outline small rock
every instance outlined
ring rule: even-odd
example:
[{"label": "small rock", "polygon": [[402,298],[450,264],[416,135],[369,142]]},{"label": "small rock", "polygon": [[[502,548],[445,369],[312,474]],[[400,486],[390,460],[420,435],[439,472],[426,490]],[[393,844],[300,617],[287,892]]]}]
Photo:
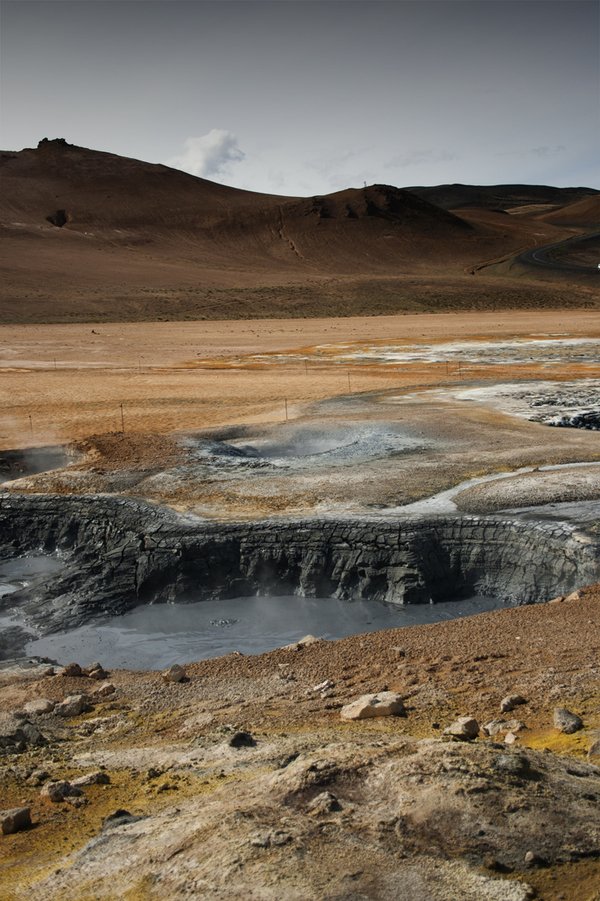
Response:
[{"label": "small rock", "polygon": [[27,782],[33,785],[41,785],[49,779],[51,778],[51,774],[47,771],[42,769],[36,769],[28,776]]},{"label": "small rock", "polygon": [[82,793],[78,787],[74,787],[71,783],[65,780],[48,782],[42,789],[40,793],[41,797],[46,797],[51,801],[56,803],[61,802],[68,796],[80,796]]},{"label": "small rock", "polygon": [[143,819],[143,817],[134,815],[124,809],[118,809],[103,819],[102,827],[103,831],[109,828],[115,828],[137,822]]},{"label": "small rock", "polygon": [[529,850],[524,856],[524,862],[527,867],[545,866],[545,861],[540,856]]},{"label": "small rock", "polygon": [[517,740],[517,735],[515,735],[515,733],[509,731],[505,736],[504,740],[505,744],[510,745],[514,744]]},{"label": "small rock", "polygon": [[60,675],[71,677],[78,677],[83,675],[83,671],[80,665],[74,662],[68,664],[60,671]]},{"label": "small rock", "polygon": [[590,747],[587,752],[587,756],[589,760],[595,760],[596,758],[600,758],[600,739],[594,742]]},{"label": "small rock", "polygon": [[113,683],[109,682],[104,682],[92,691],[92,697],[97,698],[101,698],[109,696],[115,693],[116,689]]},{"label": "small rock", "polygon": [[98,666],[94,668],[90,668],[86,669],[85,674],[90,678],[94,680],[105,680],[109,675],[107,671],[106,672],[102,666]]},{"label": "small rock", "polygon": [[256,741],[250,733],[243,731],[236,731],[231,737],[228,742],[229,746],[234,748],[247,747],[252,747],[256,745]]},{"label": "small rock", "polygon": [[565,597],[564,600],[568,602],[571,601],[580,601],[582,596],[580,591],[574,591]]},{"label": "small rock", "polygon": [[186,679],[186,673],[184,668],[178,664],[174,664],[166,670],[162,672],[162,679],[168,683],[179,683]]},{"label": "small rock", "polygon": [[39,715],[51,712],[55,706],[55,702],[48,699],[42,698],[33,700],[25,704],[23,708],[24,712],[31,715]]},{"label": "small rock", "polygon": [[77,716],[92,709],[87,696],[82,694],[78,695],[71,695],[64,699],[61,703],[57,704],[54,710],[55,714],[62,717],[72,717]]},{"label": "small rock", "polygon": [[555,604],[562,603],[565,599],[565,595],[561,595],[554,598],[553,598],[546,603],[551,604]]},{"label": "small rock", "polygon": [[331,679],[327,679],[321,683],[317,685],[313,686],[312,691],[315,692],[321,692],[326,691],[333,687],[335,683]]},{"label": "small rock", "polygon": [[70,785],[77,787],[83,787],[96,784],[110,784],[110,777],[105,771],[95,771],[83,775],[72,780]]},{"label": "small rock", "polygon": [[406,652],[404,648],[396,646],[391,647],[391,651],[397,655],[397,656],[402,658],[406,657]]},{"label": "small rock", "polygon": [[445,729],[443,734],[450,736],[453,740],[468,741],[472,741],[476,739],[479,733],[480,729],[478,722],[473,718],[468,716],[464,716],[458,718],[455,722]]},{"label": "small rock", "polygon": [[583,723],[582,719],[565,708],[555,708],[554,713],[554,726],[560,731],[566,734],[571,734],[583,728]]},{"label": "small rock", "polygon": [[343,707],[340,713],[342,719],[351,720],[358,720],[367,718],[389,716],[406,716],[406,712],[401,695],[390,691],[382,691],[376,694],[364,695]]},{"label": "small rock", "polygon": [[342,807],[335,795],[334,796],[331,792],[325,791],[316,796],[308,806],[308,811],[314,815],[318,815],[340,811]]},{"label": "small rock", "polygon": [[283,650],[292,650],[297,651],[322,640],[310,634],[305,636],[296,642],[287,645],[283,647]]},{"label": "small rock", "polygon": [[524,723],[518,720],[512,719],[514,720],[493,720],[483,726],[483,732],[491,737],[504,733],[510,732],[517,733],[527,728]]},{"label": "small rock", "polygon": [[530,762],[526,756],[518,753],[512,753],[508,754],[500,754],[493,763],[494,768],[510,775],[521,777],[530,774],[531,770]]},{"label": "small rock", "polygon": [[527,703],[527,700],[520,695],[515,694],[504,697],[500,704],[500,710],[504,713],[512,711],[516,707]]},{"label": "small rock", "polygon": [[32,826],[31,822],[30,807],[19,807],[7,810],[0,811],[0,825],[2,834],[6,835],[15,833],[27,829]]},{"label": "small rock", "polygon": [[40,747],[47,744],[47,740],[34,724],[23,718],[25,714],[20,717],[10,714],[0,714],[0,748],[6,749],[9,753],[22,752],[31,746]]}]

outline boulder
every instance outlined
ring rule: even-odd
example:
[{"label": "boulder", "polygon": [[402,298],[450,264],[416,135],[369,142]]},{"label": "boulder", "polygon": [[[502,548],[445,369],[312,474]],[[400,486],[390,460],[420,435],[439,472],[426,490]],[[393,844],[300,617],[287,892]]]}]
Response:
[{"label": "boulder", "polygon": [[322,640],[310,634],[305,636],[296,642],[287,645],[283,647],[283,650],[291,650],[298,651],[308,646],[316,643]]},{"label": "boulder", "polygon": [[71,695],[64,699],[61,703],[57,704],[54,710],[55,714],[62,717],[75,717],[92,709],[87,696],[82,694],[78,695]]},{"label": "boulder", "polygon": [[592,743],[588,750],[587,755],[588,759],[592,761],[600,760],[600,738]]},{"label": "boulder", "polygon": [[68,796],[78,796],[82,795],[81,789],[73,785],[69,781],[63,780],[48,782],[41,790],[40,795],[55,803],[62,802]]},{"label": "boulder", "polygon": [[184,668],[178,664],[174,664],[166,670],[162,672],[162,680],[168,683],[181,683],[186,677],[186,673]]},{"label": "boulder", "polygon": [[448,735],[452,740],[467,741],[472,741],[476,739],[479,733],[480,729],[478,722],[474,718],[467,716],[460,717],[448,727],[444,731],[444,735]]},{"label": "boulder", "polygon": [[237,731],[230,738],[228,743],[232,748],[248,747],[252,747],[256,745],[256,741],[250,733],[243,731]]},{"label": "boulder", "polygon": [[565,708],[555,708],[553,717],[554,725],[560,732],[567,734],[571,734],[583,728],[583,722],[581,718],[567,709]]},{"label": "boulder", "polygon": [[20,718],[10,714],[0,715],[0,748],[12,753],[25,751],[29,747],[40,747],[47,744],[47,740],[34,724],[25,719]]},{"label": "boulder", "polygon": [[71,785],[79,788],[96,784],[104,784],[102,785],[110,784],[110,776],[105,772],[101,770],[88,773],[71,780]]},{"label": "boulder", "polygon": [[72,677],[79,677],[83,675],[83,671],[80,665],[77,662],[73,662],[66,665],[59,674],[63,676]]},{"label": "boulder", "polygon": [[310,803],[308,806],[308,812],[314,816],[340,811],[342,807],[335,795],[328,791],[325,791],[316,796]]},{"label": "boulder", "polygon": [[49,699],[41,698],[40,699],[36,699],[26,703],[23,708],[24,712],[31,715],[39,715],[51,712],[55,706],[55,702]]},{"label": "boulder", "polygon": [[516,694],[512,694],[503,698],[500,704],[500,710],[504,713],[512,711],[516,707],[527,703],[526,699],[520,695]]},{"label": "boulder", "polygon": [[358,720],[368,718],[388,716],[406,716],[406,712],[401,695],[391,691],[382,691],[376,694],[364,695],[343,707],[340,714],[342,719],[349,720]]},{"label": "boulder", "polygon": [[107,671],[105,671],[103,667],[99,665],[87,668],[85,674],[90,678],[94,680],[105,680],[109,675]]},{"label": "boulder", "polygon": [[92,691],[92,698],[104,698],[109,696],[115,693],[116,689],[113,683],[109,682],[104,682]]},{"label": "boulder", "polygon": [[7,810],[0,811],[0,830],[4,835],[11,834],[27,829],[32,826],[31,822],[30,807],[19,807]]}]

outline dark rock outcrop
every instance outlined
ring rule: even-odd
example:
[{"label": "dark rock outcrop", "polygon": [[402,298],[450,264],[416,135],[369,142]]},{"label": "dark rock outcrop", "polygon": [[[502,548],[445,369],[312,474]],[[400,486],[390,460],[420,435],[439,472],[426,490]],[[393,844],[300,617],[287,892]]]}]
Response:
[{"label": "dark rock outcrop", "polygon": [[198,600],[226,598],[261,593],[372,599],[394,604],[424,603],[478,594],[530,602],[563,593],[600,578],[600,536],[561,521],[482,516],[440,517],[427,519],[270,521],[239,524],[210,523],[142,502],[104,496],[13,495],[0,497],[0,557],[52,551],[64,555],[65,567],[58,575],[31,581],[27,588],[4,598],[4,606],[20,606],[29,619],[46,632],[79,625],[95,617],[119,614],[141,603],[191,599]]}]

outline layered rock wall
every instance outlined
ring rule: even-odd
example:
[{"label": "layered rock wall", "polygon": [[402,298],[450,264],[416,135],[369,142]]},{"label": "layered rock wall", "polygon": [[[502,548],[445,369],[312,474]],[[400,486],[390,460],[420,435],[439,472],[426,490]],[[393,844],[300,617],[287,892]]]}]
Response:
[{"label": "layered rock wall", "polygon": [[292,594],[371,599],[395,604],[424,603],[477,594],[492,595],[527,602],[552,596],[600,579],[600,543],[597,537],[562,522],[488,516],[439,517],[426,519],[276,521],[240,524],[209,523],[142,502],[105,496],[81,497],[6,495],[0,498],[0,558],[39,551],[62,553],[66,564],[60,576],[30,584],[27,590],[11,596],[11,606],[18,602],[43,631],[71,627],[100,615],[121,613],[138,604],[180,599],[198,600],[260,594]]}]

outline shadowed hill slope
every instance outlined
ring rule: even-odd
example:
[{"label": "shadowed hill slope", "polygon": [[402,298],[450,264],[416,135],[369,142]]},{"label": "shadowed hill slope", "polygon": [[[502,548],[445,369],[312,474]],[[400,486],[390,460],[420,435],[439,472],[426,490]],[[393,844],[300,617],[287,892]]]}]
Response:
[{"label": "shadowed hill slope", "polygon": [[410,187],[406,190],[436,205],[449,210],[465,208],[478,208],[504,210],[532,204],[563,206],[600,193],[595,189],[584,187],[560,188],[542,185],[504,185],[482,186],[455,184],[425,187],[421,186]]},{"label": "shadowed hill slope", "polygon": [[[452,283],[450,306],[488,305],[486,290],[476,296],[473,284],[460,291],[458,284],[482,262],[521,250],[524,245],[557,240],[568,233],[559,224],[516,222],[506,215],[500,222],[453,214],[408,191],[381,184],[309,198],[278,197],[231,188],[162,166],[74,146],[59,139],[40,142],[37,149],[0,153],[0,273],[2,277],[1,321],[70,321],[98,319],[215,318],[363,313],[439,307],[445,285]],[[492,304],[557,304],[547,292],[519,301],[506,286],[486,286]]]}]

